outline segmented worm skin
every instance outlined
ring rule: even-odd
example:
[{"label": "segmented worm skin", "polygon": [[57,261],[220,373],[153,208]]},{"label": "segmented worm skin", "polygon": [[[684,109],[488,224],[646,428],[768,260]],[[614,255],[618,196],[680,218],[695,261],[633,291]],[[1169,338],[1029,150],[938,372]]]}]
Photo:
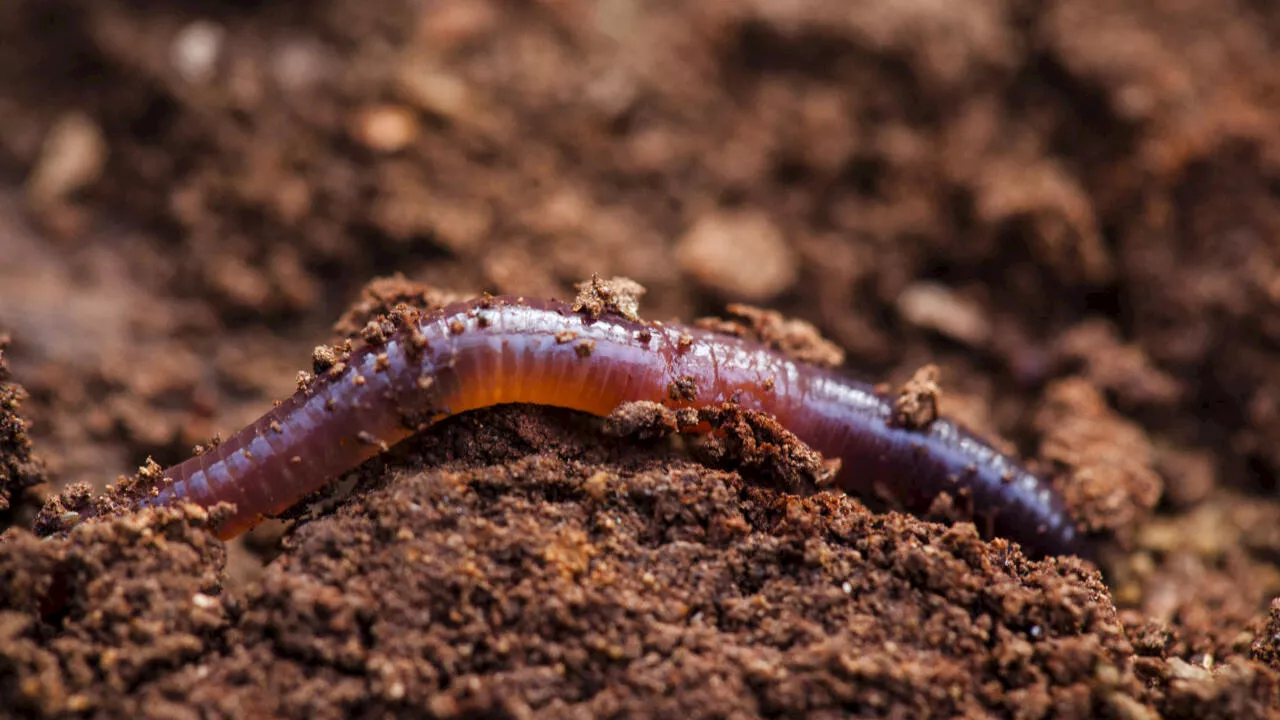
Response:
[{"label": "segmented worm skin", "polygon": [[[208,507],[226,500],[237,509],[219,528],[219,537],[231,538],[268,516],[280,513],[312,491],[430,423],[453,414],[504,403],[542,403],[605,416],[625,401],[655,401],[671,407],[734,402],[772,415],[808,445],[844,462],[835,483],[850,493],[893,500],[910,511],[922,512],[944,491],[969,502],[981,527],[1021,544],[1028,554],[1090,554],[1060,496],[1044,481],[950,420],[940,419],[917,431],[891,425],[892,399],[830,370],[793,361],[752,341],[687,326],[633,321],[609,313],[594,320],[559,302],[488,297],[427,313],[380,344],[355,350],[340,369],[322,374],[310,385],[216,447],[164,471],[166,482],[149,505],[185,500]],[[673,383],[696,390],[693,399],[670,391]]]}]

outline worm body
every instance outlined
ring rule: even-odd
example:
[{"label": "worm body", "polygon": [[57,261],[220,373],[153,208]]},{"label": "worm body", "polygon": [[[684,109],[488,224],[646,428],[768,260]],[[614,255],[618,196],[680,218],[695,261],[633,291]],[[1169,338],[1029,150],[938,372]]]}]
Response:
[{"label": "worm body", "polygon": [[1029,554],[1088,554],[1088,546],[1059,496],[1047,483],[956,424],[942,418],[917,431],[891,425],[892,399],[833,371],[795,362],[754,342],[692,327],[633,321],[609,313],[593,320],[558,302],[487,298],[428,312],[375,345],[362,348],[252,424],[214,448],[164,471],[166,481],[150,504],[186,500],[207,507],[226,501],[237,509],[219,528],[220,537],[231,538],[268,516],[282,512],[310,492],[431,423],[453,414],[504,403],[542,403],[605,416],[626,401],[654,401],[671,407],[732,402],[770,414],[812,448],[844,462],[836,483],[850,493],[893,499],[910,511],[923,512],[942,491],[968,499],[977,517],[997,535],[1019,542]]}]

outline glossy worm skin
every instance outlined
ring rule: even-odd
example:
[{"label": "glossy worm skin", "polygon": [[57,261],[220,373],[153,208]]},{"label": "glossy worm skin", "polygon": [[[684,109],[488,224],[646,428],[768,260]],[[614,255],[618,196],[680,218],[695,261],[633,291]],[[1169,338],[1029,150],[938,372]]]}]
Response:
[{"label": "glossy worm skin", "polygon": [[[938,419],[919,431],[891,425],[892,399],[830,370],[795,362],[754,342],[693,327],[636,321],[609,314],[593,319],[560,302],[488,297],[425,313],[378,344],[357,349],[343,362],[219,446],[164,471],[165,481],[148,505],[184,500],[208,507],[224,501],[237,507],[218,529],[220,538],[234,537],[265,517],[282,512],[314,490],[432,422],[454,414],[504,403],[542,403],[605,416],[626,401],[654,401],[673,407],[731,402],[768,413],[810,446],[844,462],[835,483],[850,493],[892,499],[910,511],[923,512],[942,491],[969,499],[981,526],[1020,544],[1031,555],[1090,553],[1059,495],[1047,483],[950,420]],[[692,398],[669,391],[675,381],[697,392]]]}]

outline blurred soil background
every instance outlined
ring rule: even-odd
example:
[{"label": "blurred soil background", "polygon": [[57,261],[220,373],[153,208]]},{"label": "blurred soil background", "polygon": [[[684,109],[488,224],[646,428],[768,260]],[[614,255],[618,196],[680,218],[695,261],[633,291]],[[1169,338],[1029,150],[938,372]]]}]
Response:
[{"label": "blurred soil background", "polygon": [[[0,713],[34,716],[418,717],[788,716],[1267,717],[1280,705],[1280,408],[1280,5],[1265,2],[933,1],[341,0],[202,2],[139,0],[6,0],[0,3],[0,530]],[[898,383],[930,361],[942,367],[945,411],[1018,452],[1055,479],[1087,526],[1113,548],[1100,572],[1072,558],[1031,563],[1004,542],[983,543],[971,528],[875,512],[844,496],[791,497],[658,446],[605,438],[592,418],[538,408],[501,408],[451,420],[360,471],[361,490],[335,510],[223,546],[202,531],[203,518],[172,510],[81,525],[66,536],[38,539],[29,528],[43,500],[75,482],[101,489],[150,458],[168,466],[217,433],[228,435],[287,393],[348,306],[440,290],[567,297],[592,273],[642,282],[644,317],[689,320],[743,301],[810,322],[844,350],[851,374]]]}]

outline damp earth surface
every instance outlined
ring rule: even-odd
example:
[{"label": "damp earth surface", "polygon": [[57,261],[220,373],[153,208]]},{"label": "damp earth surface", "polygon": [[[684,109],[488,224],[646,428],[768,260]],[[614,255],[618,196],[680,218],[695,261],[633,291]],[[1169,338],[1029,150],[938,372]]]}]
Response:
[{"label": "damp earth surface", "polygon": [[[601,717],[1269,717],[1280,701],[1280,266],[1280,9],[1264,3],[965,0],[949,3],[748,2],[293,0],[277,3],[12,0],[0,4],[0,531],[0,711],[35,717]],[[946,501],[917,518],[832,492],[791,494],[733,453],[611,431],[598,418],[539,407],[503,406],[451,418],[374,459],[284,517],[224,545],[207,532],[217,514],[189,507],[115,513],[111,493],[152,459],[164,467],[255,419],[312,367],[314,348],[354,337],[379,313],[487,292],[568,299],[591,276],[629,278],[645,288],[640,315],[755,333],[785,353],[899,387],[936,365],[928,401],[1046,474],[1108,551],[1098,567],[1070,557],[1033,562],[1004,540],[987,541]],[[108,507],[99,521],[76,522],[88,502]]]}]

